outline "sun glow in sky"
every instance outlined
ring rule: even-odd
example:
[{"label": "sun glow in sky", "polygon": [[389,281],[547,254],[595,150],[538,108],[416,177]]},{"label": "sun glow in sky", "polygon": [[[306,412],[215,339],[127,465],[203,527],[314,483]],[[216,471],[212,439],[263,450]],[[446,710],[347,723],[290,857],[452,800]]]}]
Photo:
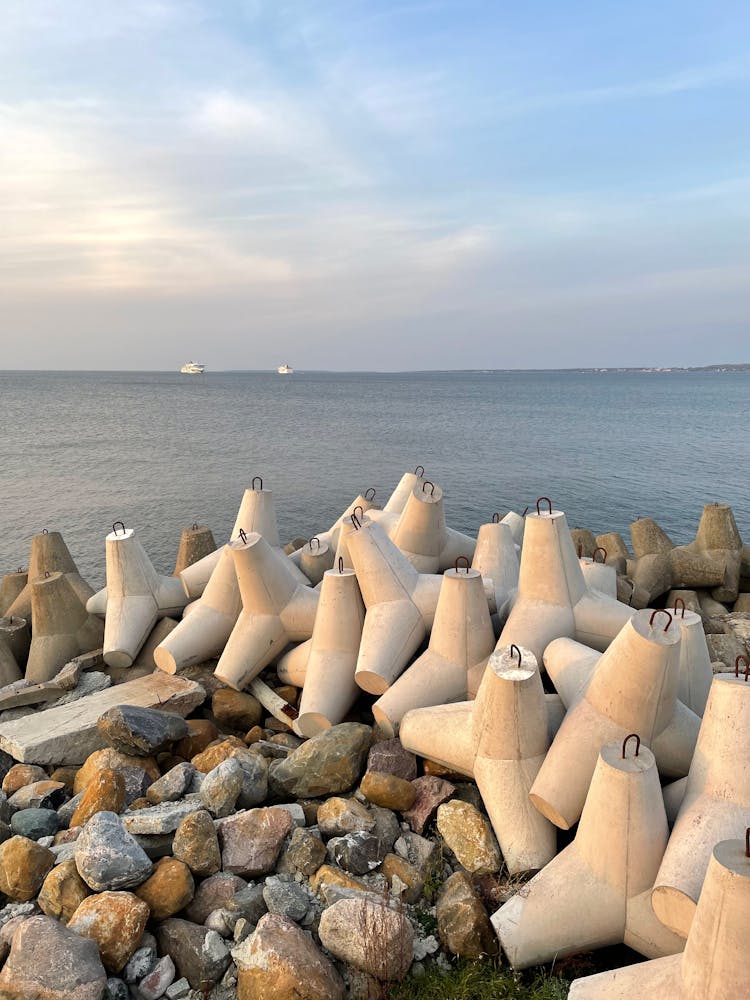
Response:
[{"label": "sun glow in sky", "polygon": [[396,369],[592,366],[750,361],[750,8],[743,2],[541,0],[524,4],[491,0],[6,0],[0,17],[0,339],[5,367],[174,369],[190,356],[219,368],[269,368],[286,359],[299,368]]}]

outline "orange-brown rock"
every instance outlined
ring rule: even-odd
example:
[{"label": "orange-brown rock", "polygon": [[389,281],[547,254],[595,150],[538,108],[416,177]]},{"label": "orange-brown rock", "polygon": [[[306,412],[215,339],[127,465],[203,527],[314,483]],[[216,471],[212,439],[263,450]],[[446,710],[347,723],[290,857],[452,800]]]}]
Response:
[{"label": "orange-brown rock", "polygon": [[155,862],[153,872],[149,879],[135,890],[135,894],[149,905],[152,919],[161,921],[179,912],[187,906],[193,898],[195,890],[193,878],[187,865],[181,861],[171,857],[165,857]]},{"label": "orange-brown rock", "polygon": [[192,763],[199,772],[208,773],[221,762],[231,757],[236,749],[246,749],[245,743],[236,737],[230,736],[224,740],[214,743],[192,758]]},{"label": "orange-brown rock", "polygon": [[107,891],[90,896],[83,900],[69,921],[68,927],[83,937],[94,940],[99,950],[102,962],[110,973],[118,973],[134,953],[143,935],[149,916],[149,907],[145,902],[129,892]]},{"label": "orange-brown rock", "polygon": [[214,693],[212,700],[212,709],[214,717],[219,726],[226,730],[245,732],[259,723],[262,715],[262,707],[256,698],[247,693],[227,688],[221,688]]},{"label": "orange-brown rock", "polygon": [[95,774],[94,778],[88,785],[70,821],[70,826],[84,826],[95,813],[102,811],[121,813],[125,807],[126,793],[125,780],[120,772],[110,769],[103,769]]},{"label": "orange-brown rock", "polygon": [[44,913],[67,924],[71,917],[82,901],[90,895],[91,891],[78,873],[75,860],[71,859],[60,864],[51,870],[45,879],[39,894],[38,903]]},{"label": "orange-brown rock", "polygon": [[49,777],[42,768],[36,765],[24,764],[15,764],[10,769],[5,776],[2,782],[2,790],[8,797],[21,788],[32,783],[45,780]]},{"label": "orange-brown rock", "polygon": [[36,897],[48,873],[54,865],[55,857],[52,852],[33,841],[21,836],[14,836],[0,845],[0,890],[13,901],[26,902]]},{"label": "orange-brown rock", "polygon": [[90,755],[77,773],[74,784],[74,794],[85,790],[99,771],[106,769],[116,770],[122,767],[130,767],[142,769],[155,781],[160,777],[160,772],[153,757],[147,757],[128,755],[107,747]]},{"label": "orange-brown rock", "polygon": [[243,740],[248,747],[266,738],[265,730],[261,726],[257,725],[251,728],[246,734]]},{"label": "orange-brown rock", "polygon": [[221,869],[221,855],[217,835],[212,818],[206,811],[200,811],[188,815],[180,823],[175,834],[172,849],[174,857],[184,862],[197,877],[209,877]]},{"label": "orange-brown rock", "polygon": [[211,721],[202,719],[190,719],[186,720],[188,727],[188,736],[178,741],[174,746],[174,754],[185,760],[189,760],[202,752],[219,737],[218,729]]},{"label": "orange-brown rock", "polygon": [[415,802],[417,791],[411,782],[392,774],[374,771],[368,771],[362,779],[360,790],[367,799],[378,806],[402,812],[409,810]]},{"label": "orange-brown rock", "polygon": [[309,882],[311,887],[315,892],[319,892],[321,888],[330,885],[356,890],[364,892],[370,891],[368,886],[364,883],[351,876],[342,869],[334,866],[327,865],[323,865],[310,877]]},{"label": "orange-brown rock", "polygon": [[78,768],[71,766],[63,766],[55,769],[50,776],[50,780],[62,783],[65,787],[68,794],[73,795],[74,783]]},{"label": "orange-brown rock", "polygon": [[398,893],[406,903],[415,904],[422,895],[426,879],[426,872],[410,863],[397,855],[391,853],[386,856],[380,867],[379,872],[387,879],[389,886],[392,890],[399,889]]}]

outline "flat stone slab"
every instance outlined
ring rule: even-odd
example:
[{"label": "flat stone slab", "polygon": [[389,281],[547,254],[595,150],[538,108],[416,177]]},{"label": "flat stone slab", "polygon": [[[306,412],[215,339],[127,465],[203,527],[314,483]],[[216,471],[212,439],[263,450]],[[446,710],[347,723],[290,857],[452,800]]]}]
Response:
[{"label": "flat stone slab", "polygon": [[18,761],[24,763],[64,765],[80,765],[95,751],[104,748],[107,744],[97,730],[97,721],[108,709],[120,705],[131,705],[172,711],[184,717],[202,703],[206,697],[205,690],[198,684],[178,676],[159,672],[108,688],[73,703],[55,707],[0,725],[0,747]]}]

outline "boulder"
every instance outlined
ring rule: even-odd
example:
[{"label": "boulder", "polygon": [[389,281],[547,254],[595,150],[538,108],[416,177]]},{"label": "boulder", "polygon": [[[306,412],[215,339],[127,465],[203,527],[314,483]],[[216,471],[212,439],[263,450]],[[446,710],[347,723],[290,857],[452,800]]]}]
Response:
[{"label": "boulder", "polygon": [[175,965],[178,976],[186,978],[194,990],[203,990],[220,981],[231,961],[229,950],[223,940],[216,932],[179,918],[170,918],[159,925],[156,931],[160,953],[169,954]]},{"label": "boulder", "polygon": [[173,767],[160,778],[148,787],[145,794],[149,801],[154,804],[159,804],[166,802],[178,801],[187,793],[196,772],[194,765],[188,762],[182,762]]},{"label": "boulder", "polygon": [[149,905],[152,919],[159,921],[174,915],[189,905],[194,896],[195,886],[190,870],[186,864],[172,857],[163,857],[155,863],[152,875],[141,885],[136,890],[135,894]]},{"label": "boulder", "polygon": [[82,901],[89,896],[91,891],[78,873],[74,859],[60,863],[49,872],[45,879],[38,897],[38,905],[45,914],[67,924]]},{"label": "boulder", "polygon": [[326,857],[326,848],[319,836],[304,828],[297,827],[293,831],[287,848],[284,855],[285,862],[293,869],[299,871],[304,875],[308,877],[314,874],[323,863]]},{"label": "boulder", "polygon": [[129,767],[145,770],[154,781],[160,777],[160,771],[154,759],[149,757],[135,756],[117,751],[110,747],[106,747],[91,754],[77,772],[74,783],[73,792],[77,794],[85,790],[98,772],[104,769],[120,770]]},{"label": "boulder", "polygon": [[205,775],[200,788],[200,799],[205,809],[218,818],[226,817],[232,813],[242,790],[245,773],[237,758],[231,757],[220,763],[213,769]]},{"label": "boulder", "polygon": [[22,923],[13,938],[9,956],[0,974],[0,996],[5,1000],[101,1000],[107,978],[95,943],[69,930],[56,920],[46,916],[34,916]]},{"label": "boulder", "polygon": [[402,812],[406,812],[413,806],[416,799],[417,791],[411,781],[399,777],[394,775],[376,771],[368,771],[362,779],[360,790],[367,799],[377,805]]},{"label": "boulder", "polygon": [[209,915],[214,911],[223,907],[234,895],[247,887],[247,883],[239,877],[226,872],[219,872],[205,880],[199,885],[192,901],[187,907],[185,913],[187,918],[197,924],[203,924]]},{"label": "boulder", "polygon": [[404,818],[414,832],[421,835],[429,824],[434,818],[440,805],[449,800],[454,794],[456,790],[454,785],[436,776],[425,775],[414,780],[412,784],[416,791],[416,798],[411,808],[403,813]]},{"label": "boulder", "polygon": [[413,930],[407,918],[401,913],[390,908],[385,901],[374,900],[369,895],[358,898],[341,899],[324,910],[319,924],[319,936],[324,947],[337,958],[374,977],[381,982],[398,981],[404,977],[413,960]]},{"label": "boulder", "polygon": [[140,885],[150,876],[153,866],[145,851],[124,828],[118,816],[110,812],[99,812],[92,817],[75,843],[75,861],[79,873],[90,888],[97,892],[130,888]]},{"label": "boulder", "polygon": [[338,794],[349,790],[355,785],[363,771],[367,753],[372,739],[372,730],[367,726],[355,723],[344,723],[325,730],[308,740],[282,760],[275,761],[270,767],[269,776],[272,786],[277,790],[294,797],[316,797]]},{"label": "boulder", "polygon": [[283,844],[293,825],[292,817],[286,809],[275,807],[265,808],[261,807],[245,811],[218,821],[217,827],[224,871],[250,878],[255,878],[273,871]]},{"label": "boulder", "polygon": [[206,811],[191,813],[181,821],[175,834],[172,848],[174,857],[184,862],[196,877],[207,877],[216,873],[221,867],[221,855],[217,834],[212,819]]},{"label": "boulder", "polygon": [[55,863],[54,853],[23,836],[14,836],[0,845],[0,890],[12,900],[26,902],[36,897],[47,875]]},{"label": "boulder", "polygon": [[135,951],[144,933],[149,916],[149,906],[130,892],[106,891],[99,894],[89,896],[83,900],[69,921],[68,927],[83,937],[89,938],[96,943],[104,966],[109,972],[116,973],[122,969]]},{"label": "boulder", "polygon": [[369,751],[367,765],[368,771],[393,775],[407,781],[411,781],[417,777],[417,765],[416,756],[404,748],[399,739],[397,738],[375,743]]},{"label": "boulder", "polygon": [[444,841],[462,866],[469,872],[479,875],[493,874],[501,869],[502,857],[495,837],[488,819],[469,803],[458,800],[454,800],[443,804],[437,809],[437,828]]},{"label": "boulder", "polygon": [[325,836],[336,836],[359,831],[372,831],[376,822],[366,807],[355,798],[347,798],[333,797],[320,804],[317,816],[317,823],[321,832]]},{"label": "boulder", "polygon": [[70,821],[70,826],[84,826],[92,816],[98,812],[105,811],[119,814],[125,808],[126,794],[126,788],[125,779],[122,773],[112,769],[105,768],[97,773],[87,787]]},{"label": "boulder", "polygon": [[188,736],[188,728],[184,719],[179,715],[154,709],[128,705],[121,705],[109,709],[98,719],[97,728],[100,736],[112,747],[122,753],[148,757],[165,748],[170,744]]},{"label": "boulder", "polygon": [[212,700],[212,709],[214,717],[219,725],[225,729],[244,733],[260,723],[263,712],[263,708],[256,698],[247,693],[227,688],[221,688],[214,693]]},{"label": "boulder", "polygon": [[497,941],[484,906],[467,875],[462,872],[455,872],[445,883],[438,898],[436,906],[439,938],[446,950],[457,956],[470,959],[477,959],[484,955],[497,955]]},{"label": "boulder", "polygon": [[36,765],[19,763],[13,765],[6,773],[2,782],[2,790],[8,797],[21,788],[35,782],[47,780],[47,774],[42,767]]},{"label": "boulder", "polygon": [[124,828],[133,835],[154,835],[174,833],[183,819],[188,815],[203,809],[200,799],[195,796],[176,802],[165,802],[126,813],[122,817]]},{"label": "boulder", "polygon": [[10,832],[35,841],[48,836],[54,836],[59,830],[60,820],[56,810],[39,808],[20,810],[12,815],[10,822]]}]

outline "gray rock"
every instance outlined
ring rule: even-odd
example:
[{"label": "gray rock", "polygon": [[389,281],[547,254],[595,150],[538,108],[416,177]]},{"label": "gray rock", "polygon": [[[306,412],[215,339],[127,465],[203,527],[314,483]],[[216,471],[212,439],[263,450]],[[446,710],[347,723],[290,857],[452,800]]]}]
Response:
[{"label": "gray rock", "polygon": [[136,841],[143,849],[149,858],[153,861],[166,857],[172,856],[173,852],[174,834],[168,833],[169,834],[147,835],[135,835]]},{"label": "gray rock", "polygon": [[154,968],[138,985],[139,992],[143,1000],[159,1000],[164,994],[173,981],[176,973],[174,962],[169,955],[164,955]]},{"label": "gray rock", "polygon": [[368,874],[380,865],[382,861],[380,843],[377,837],[365,831],[360,831],[336,838],[332,838],[327,845],[329,855],[334,863],[348,872],[359,875]]},{"label": "gray rock", "polygon": [[190,990],[190,985],[187,979],[181,978],[173,983],[170,987],[167,988],[166,993],[168,1000],[183,1000],[183,998],[187,997]]},{"label": "gray rock", "polygon": [[132,834],[152,835],[159,834],[173,833],[186,816],[204,809],[200,799],[196,797],[192,799],[188,798],[178,802],[166,802],[146,808],[124,814],[122,819],[125,829]]},{"label": "gray rock", "polygon": [[216,931],[223,939],[230,939],[233,935],[233,930],[228,911],[224,907],[211,912],[202,925],[208,929]]},{"label": "gray rock", "polygon": [[80,792],[72,798],[63,804],[57,809],[57,813],[61,829],[67,829],[73,816],[85,793],[85,790]]},{"label": "gray rock", "polygon": [[158,960],[157,951],[155,943],[139,947],[130,958],[122,972],[122,977],[126,983],[131,984],[138,982],[147,975],[155,966]]},{"label": "gray rock", "polygon": [[238,891],[227,902],[225,908],[228,915],[228,920],[233,930],[240,919],[245,919],[249,924],[256,925],[268,908],[264,896],[264,885],[258,885],[254,884]]},{"label": "gray rock", "polygon": [[28,998],[58,996],[71,1000],[101,1000],[108,979],[94,941],[80,936],[52,918],[44,916],[33,916],[21,924],[14,935],[9,956],[0,974],[0,997]]},{"label": "gray rock", "polygon": [[247,889],[247,883],[241,878],[226,872],[220,872],[202,881],[196,891],[193,899],[184,911],[187,918],[197,924],[202,924],[212,912],[225,906],[230,899],[241,890]]},{"label": "gray rock", "polygon": [[49,849],[55,857],[55,864],[57,865],[69,860],[74,860],[76,851],[76,841],[53,845]]},{"label": "gray rock", "polygon": [[410,781],[417,777],[417,767],[416,756],[403,747],[398,738],[375,743],[369,751],[367,769],[383,773],[391,774]]},{"label": "gray rock", "polygon": [[[282,858],[284,870],[297,870],[309,878],[322,866],[326,856],[326,848],[319,834],[305,828],[295,828]],[[280,861],[279,868],[283,866]]]},{"label": "gray rock", "polygon": [[264,802],[268,794],[268,763],[261,755],[253,753],[249,750],[237,750],[232,759],[237,760],[242,768],[243,772],[243,781],[242,788],[237,805],[242,809],[249,809]]},{"label": "gray rock", "polygon": [[145,796],[153,780],[149,774],[142,768],[133,766],[124,766],[117,769],[122,776],[125,783],[125,804],[127,808],[137,799]]},{"label": "gray rock", "polygon": [[2,843],[9,839],[12,835],[10,827],[6,822],[0,820],[0,843]]},{"label": "gray rock", "polygon": [[75,858],[77,870],[86,883],[96,892],[124,889],[140,885],[151,875],[153,867],[151,861],[135,840],[124,828],[118,816],[111,812],[99,812],[92,817],[75,843]]},{"label": "gray rock", "polygon": [[386,854],[390,853],[397,839],[401,836],[402,832],[397,816],[392,810],[383,807],[372,805],[369,812],[374,822],[374,827],[370,832],[379,839],[381,860],[385,858]]},{"label": "gray rock", "polygon": [[367,755],[372,739],[371,727],[355,723],[342,723],[316,735],[291,752],[286,759],[273,762],[269,769],[270,784],[275,791],[295,797],[318,797],[347,791],[355,785],[363,772]]},{"label": "gray rock", "polygon": [[20,835],[32,840],[38,840],[44,837],[52,836],[59,830],[59,817],[55,810],[39,808],[20,810],[11,816],[10,827],[11,833]]},{"label": "gray rock", "polygon": [[[8,802],[8,798],[5,792],[0,791],[0,822],[9,823],[14,810],[10,806]],[[2,750],[0,753],[4,753]]]},{"label": "gray rock", "polygon": [[203,806],[217,818],[222,818],[228,816],[233,812],[238,799],[243,788],[245,773],[240,763],[234,758],[230,758],[221,762],[204,776],[201,786],[199,796]]},{"label": "gray rock", "polygon": [[130,992],[127,985],[120,978],[110,977],[107,981],[104,992],[103,1000],[130,1000]]},{"label": "gray rock", "polygon": [[160,778],[149,786],[145,794],[148,799],[155,804],[180,800],[188,791],[196,771],[194,765],[188,762],[182,762],[171,769]]},{"label": "gray rock", "polygon": [[269,912],[282,915],[296,922],[302,921],[307,914],[310,904],[310,899],[307,893],[296,882],[284,880],[278,876],[269,876],[266,880],[263,890],[263,897]]},{"label": "gray rock", "polygon": [[157,937],[160,951],[171,956],[179,976],[186,978],[195,990],[205,989],[206,984],[215,984],[220,981],[231,961],[229,950],[223,940],[216,932],[190,922],[176,918],[169,918],[157,928]]},{"label": "gray rock", "polygon": [[98,733],[113,748],[126,754],[150,756],[165,748],[171,743],[188,736],[188,725],[182,717],[171,713],[148,708],[126,705],[110,708],[97,722]]},{"label": "gray rock", "polygon": [[301,828],[306,826],[306,820],[304,811],[301,805],[297,803],[279,803],[274,805],[274,808],[283,809],[291,816],[293,824],[295,828],[299,827]]},{"label": "gray rock", "polygon": [[62,804],[66,797],[65,787],[60,783],[47,780],[41,780],[25,786],[16,791],[8,800],[8,805],[14,812],[25,809],[43,808],[56,810]]},{"label": "gray rock", "polygon": [[46,707],[58,707],[73,703],[98,692],[108,689],[112,684],[112,679],[106,674],[96,671],[90,671],[82,674],[75,689],[67,693]]}]

